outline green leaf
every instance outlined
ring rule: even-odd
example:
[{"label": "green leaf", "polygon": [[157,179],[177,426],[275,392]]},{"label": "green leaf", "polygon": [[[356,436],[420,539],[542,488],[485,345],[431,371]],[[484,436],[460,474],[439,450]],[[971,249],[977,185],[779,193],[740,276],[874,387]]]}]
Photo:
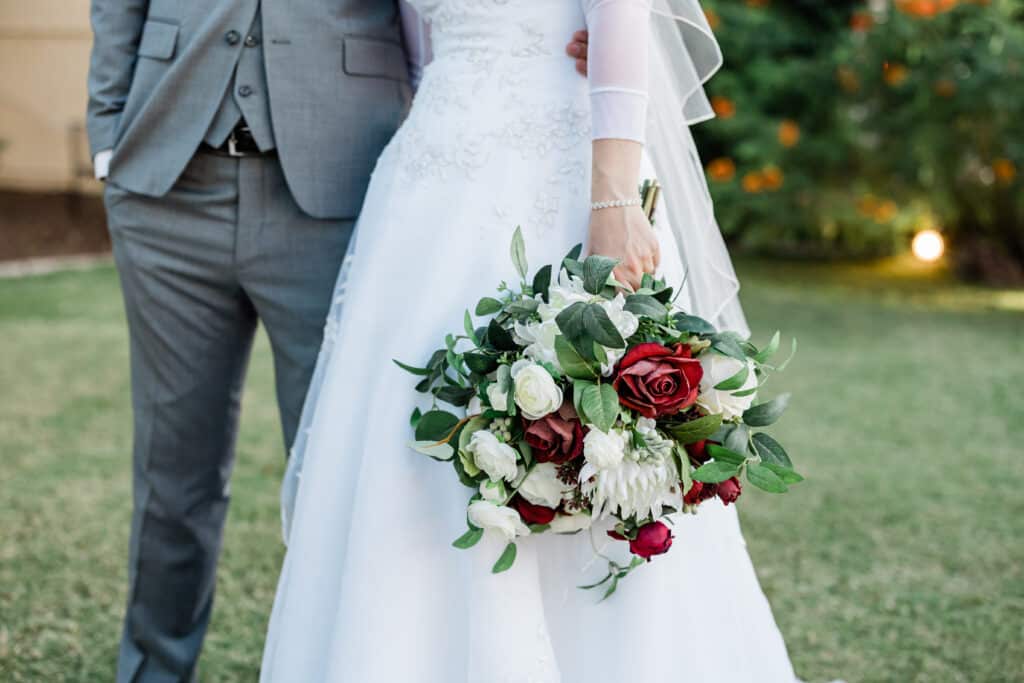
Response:
[{"label": "green leaf", "polygon": [[526,256],[525,243],[522,234],[521,228],[517,226],[512,239],[510,250],[512,260],[515,267],[521,278],[525,281],[528,271],[528,265]]},{"label": "green leaf", "polygon": [[414,430],[420,419],[422,415],[422,412],[419,407],[415,407],[410,417],[410,425]]},{"label": "green leaf", "polygon": [[456,548],[461,549],[469,549],[478,543],[483,536],[485,530],[478,528],[474,529],[470,529],[451,544]]},{"label": "green leaf", "polygon": [[743,349],[737,340],[731,335],[727,333],[719,333],[711,336],[712,346],[713,349],[723,355],[734,358],[741,361],[746,361],[747,357]]},{"label": "green leaf", "polygon": [[791,351],[789,357],[780,365],[774,370],[780,372],[786,369],[786,368],[795,356],[798,348],[797,339],[793,338],[791,347]]},{"label": "green leaf", "polygon": [[532,283],[532,290],[534,294],[541,294],[543,301],[548,303],[549,299],[549,290],[552,277],[552,267],[549,265],[544,265],[536,274]]},{"label": "green leaf", "polygon": [[739,371],[732,376],[720,382],[714,386],[714,389],[724,391],[733,391],[741,388],[747,380],[750,374],[750,368],[748,364],[744,364]]},{"label": "green leaf", "polygon": [[550,528],[550,524],[530,524],[529,527],[532,533],[536,534],[545,532]]},{"label": "green leaf", "polygon": [[608,384],[591,384],[584,389],[581,401],[581,407],[589,422],[602,432],[608,432],[614,424],[618,416],[619,410],[618,396],[612,386]]},{"label": "green leaf", "polygon": [[770,401],[752,407],[746,410],[743,415],[743,422],[749,426],[758,427],[763,427],[768,426],[776,422],[783,413],[788,405],[792,394],[786,393],[778,396]]},{"label": "green leaf", "polygon": [[652,296],[644,294],[632,294],[626,297],[625,302],[624,309],[638,316],[646,317],[663,323],[667,319],[668,311],[665,305]]},{"label": "green leaf", "polygon": [[740,469],[739,465],[721,461],[712,461],[705,464],[692,473],[692,479],[698,481],[705,483],[720,483],[729,479],[737,475]]},{"label": "green leaf", "polygon": [[581,419],[585,421],[586,419],[582,406],[582,397],[585,390],[588,386],[591,386],[595,383],[584,380],[576,380],[572,383],[573,401],[574,409]]},{"label": "green leaf", "polygon": [[583,338],[586,332],[583,321],[583,313],[586,308],[586,304],[582,302],[575,302],[560,312],[556,317],[556,323],[559,329],[565,337],[571,341],[575,341]]},{"label": "green leaf", "polygon": [[739,466],[747,460],[747,456],[734,450],[713,444],[707,444],[707,452],[714,460],[736,466]]},{"label": "green leaf", "polygon": [[421,416],[415,428],[415,438],[419,441],[428,441],[435,442],[440,441],[448,437],[459,422],[459,418],[450,412],[439,410],[431,410]]},{"label": "green leaf", "polygon": [[566,259],[563,263],[564,269],[572,275],[578,277],[582,278],[583,274],[583,269],[582,264],[577,260]]},{"label": "green leaf", "polygon": [[666,426],[666,430],[676,442],[682,445],[688,445],[708,438],[718,430],[722,423],[722,416],[718,414],[711,414],[677,425]]},{"label": "green leaf", "polygon": [[439,461],[450,461],[456,452],[449,443],[439,443],[433,440],[419,440],[410,443],[410,447],[419,452]]},{"label": "green leaf", "polygon": [[476,337],[470,313],[467,309],[464,315],[464,330],[467,336],[475,345],[479,346],[479,341]]},{"label": "green leaf", "polygon": [[595,379],[599,376],[598,372],[562,334],[555,337],[554,347],[560,365],[567,376],[576,379]]},{"label": "green leaf", "polygon": [[475,393],[474,389],[470,387],[450,386],[444,386],[434,391],[438,399],[454,406],[461,407],[466,406]]},{"label": "green leaf", "polygon": [[785,484],[795,484],[804,481],[804,477],[793,470],[789,468],[784,467],[771,463],[763,462],[761,465],[779,476]]},{"label": "green leaf", "polygon": [[770,341],[768,345],[754,356],[754,360],[759,363],[764,363],[779,350],[781,335],[779,331],[776,331]]},{"label": "green leaf", "polygon": [[747,469],[747,477],[751,484],[767,492],[774,493],[782,493],[787,492],[788,488],[782,479],[776,474],[768,468],[756,463],[750,463]]},{"label": "green leaf", "polygon": [[584,289],[588,292],[595,295],[599,294],[606,284],[609,277],[614,269],[618,264],[620,260],[598,255],[591,255],[586,258],[583,263],[583,281]]},{"label": "green leaf", "polygon": [[468,352],[463,355],[466,364],[470,370],[479,374],[483,375],[491,372],[498,367],[498,359],[494,356],[484,353]]},{"label": "green leaf", "polygon": [[514,351],[518,350],[518,346],[515,342],[511,334],[494,319],[492,319],[489,324],[487,334],[487,340],[492,346],[500,351]]},{"label": "green leaf", "polygon": [[502,302],[496,299],[489,297],[484,297],[478,302],[474,313],[478,316],[486,316],[498,312],[503,306]]},{"label": "green leaf", "polygon": [[770,463],[786,468],[792,468],[792,462],[786,451],[780,443],[766,433],[760,432],[753,435],[753,441],[755,450],[765,464]]},{"label": "green leaf", "polygon": [[492,573],[496,574],[506,571],[511,568],[515,560],[517,552],[517,548],[514,542],[508,544],[504,551],[495,564],[492,569]]},{"label": "green leaf", "polygon": [[565,260],[578,261],[582,252],[582,243],[578,243],[570,250],[564,258],[563,263]]},{"label": "green leaf", "polygon": [[584,305],[583,322],[587,333],[597,342],[607,347],[616,349],[625,348],[625,342],[603,308],[597,304]]},{"label": "green leaf", "polygon": [[678,313],[673,316],[674,323],[678,329],[698,335],[712,335],[716,333],[716,330],[712,324],[702,318],[682,313]]},{"label": "green leaf", "polygon": [[510,314],[518,318],[522,318],[527,317],[536,312],[539,307],[539,302],[534,299],[526,298],[512,302],[507,309]]},{"label": "green leaf", "polygon": [[423,368],[407,365],[397,360],[393,359],[393,361],[398,367],[414,375],[421,376],[427,376],[431,374],[432,370],[429,368]]}]

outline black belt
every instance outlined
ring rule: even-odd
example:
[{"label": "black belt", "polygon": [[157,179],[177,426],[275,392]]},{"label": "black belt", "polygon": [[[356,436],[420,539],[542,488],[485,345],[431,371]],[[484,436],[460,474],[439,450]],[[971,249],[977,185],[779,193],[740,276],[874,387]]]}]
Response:
[{"label": "black belt", "polygon": [[255,156],[276,156],[276,150],[261,151],[248,126],[240,124],[233,129],[225,142],[218,148],[203,142],[200,148],[204,152],[237,158]]}]

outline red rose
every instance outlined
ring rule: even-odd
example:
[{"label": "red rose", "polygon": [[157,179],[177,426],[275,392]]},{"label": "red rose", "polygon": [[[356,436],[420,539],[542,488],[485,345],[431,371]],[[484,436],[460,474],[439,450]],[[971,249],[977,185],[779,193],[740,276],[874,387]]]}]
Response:
[{"label": "red rose", "polygon": [[562,464],[582,455],[584,430],[580,421],[572,409],[571,403],[561,409],[536,421],[524,420],[525,440],[532,450],[535,460],[540,463],[551,462],[557,464]]},{"label": "red rose", "polygon": [[550,524],[556,515],[556,510],[543,506],[531,504],[523,497],[517,494],[512,501],[512,506],[516,509],[520,516],[527,525],[543,525]]},{"label": "red rose", "polygon": [[719,485],[693,481],[692,486],[684,497],[684,504],[691,505],[696,505],[717,495]]},{"label": "red rose", "polygon": [[718,484],[717,494],[724,504],[728,505],[735,502],[741,494],[742,488],[740,481],[735,476]]},{"label": "red rose", "polygon": [[689,455],[691,460],[696,466],[700,466],[709,460],[710,456],[707,452],[706,447],[709,442],[706,440],[701,440],[694,443],[686,445],[685,449]]},{"label": "red rose", "polygon": [[648,560],[653,556],[663,554],[671,548],[673,538],[669,529],[663,522],[654,522],[645,525],[638,530],[636,539],[631,541],[629,545],[631,552],[636,555]]},{"label": "red rose", "polygon": [[703,371],[699,361],[693,358],[689,345],[678,344],[671,348],[655,343],[642,343],[629,350],[621,360],[613,384],[622,404],[648,418],[674,414],[691,406],[695,403]]}]

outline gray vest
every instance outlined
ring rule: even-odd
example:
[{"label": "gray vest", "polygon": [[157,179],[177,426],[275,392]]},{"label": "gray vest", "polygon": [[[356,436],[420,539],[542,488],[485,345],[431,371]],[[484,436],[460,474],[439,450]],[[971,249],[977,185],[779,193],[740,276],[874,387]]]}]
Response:
[{"label": "gray vest", "polygon": [[233,128],[243,119],[249,128],[261,151],[273,149],[275,145],[271,121],[263,49],[261,11],[258,10],[252,26],[244,38],[238,37],[246,49],[241,52],[230,83],[224,94],[220,107],[204,139],[210,146],[217,147],[223,145]]},{"label": "gray vest", "polygon": [[[134,4],[140,11],[127,11],[123,0],[92,0],[93,46],[90,65],[88,127],[92,153],[113,148],[109,181],[133,193],[157,197],[166,195],[203,141],[214,139],[233,122],[235,107],[253,129],[261,146],[276,148],[288,185],[298,205],[313,217],[335,219],[357,216],[374,163],[404,117],[411,95],[395,0],[319,0],[269,1],[260,9],[260,0],[150,0]],[[260,36],[257,45],[245,47],[248,35]]]}]

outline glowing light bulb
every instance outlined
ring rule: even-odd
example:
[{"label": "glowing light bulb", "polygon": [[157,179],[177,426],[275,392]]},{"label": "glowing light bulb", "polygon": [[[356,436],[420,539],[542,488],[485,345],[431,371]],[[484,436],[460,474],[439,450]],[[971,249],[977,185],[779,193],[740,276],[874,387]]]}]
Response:
[{"label": "glowing light bulb", "polygon": [[944,239],[938,231],[931,229],[927,229],[919,232],[914,236],[911,247],[915,257],[924,262],[934,262],[938,260],[943,256],[945,248]]}]

